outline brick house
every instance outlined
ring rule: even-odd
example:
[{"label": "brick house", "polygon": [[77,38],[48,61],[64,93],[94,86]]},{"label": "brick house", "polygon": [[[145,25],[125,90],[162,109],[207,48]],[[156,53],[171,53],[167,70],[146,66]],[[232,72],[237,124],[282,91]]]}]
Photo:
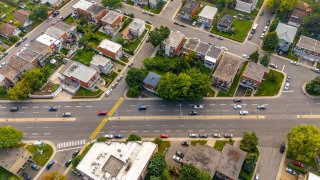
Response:
[{"label": "brick house", "polygon": [[101,41],[99,46],[98,47],[99,51],[105,55],[114,59],[119,60],[123,54],[122,47],[123,46],[119,44],[114,42],[107,39]]},{"label": "brick house", "polygon": [[193,0],[187,0],[183,5],[179,13],[180,17],[184,19],[191,20],[192,20],[192,16],[196,15],[196,14],[198,11],[200,7],[200,4],[197,2]]},{"label": "brick house", "polygon": [[179,31],[173,30],[172,29],[168,38],[164,40],[160,46],[161,51],[167,56],[175,56],[180,54],[180,50],[181,50],[184,44],[185,40],[185,36]]},{"label": "brick house", "polygon": [[107,9],[103,7],[88,1],[84,0],[81,0],[76,3],[76,4],[72,6],[73,14],[74,16],[78,16],[83,15],[87,17],[92,21],[96,23],[101,23],[101,19],[108,13]]},{"label": "brick house", "polygon": [[143,82],[144,84],[144,88],[149,91],[155,93],[156,87],[160,80],[161,76],[155,73],[151,72],[150,71],[146,77]]},{"label": "brick house", "polygon": [[249,62],[242,76],[242,78],[240,84],[240,85],[245,87],[250,88],[253,90],[256,90],[260,85],[268,73],[270,69],[260,64],[258,64],[254,62]]}]

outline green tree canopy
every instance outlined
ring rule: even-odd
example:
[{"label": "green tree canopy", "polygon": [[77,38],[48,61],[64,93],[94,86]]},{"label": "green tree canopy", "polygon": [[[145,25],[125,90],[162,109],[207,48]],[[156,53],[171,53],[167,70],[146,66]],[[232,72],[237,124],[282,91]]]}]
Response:
[{"label": "green tree canopy", "polygon": [[170,29],[168,27],[164,26],[160,26],[159,28],[157,27],[152,31],[150,31],[149,35],[149,39],[150,43],[154,46],[157,46],[161,44],[165,39],[169,37],[170,33]]},{"label": "green tree canopy", "polygon": [[104,7],[109,7],[107,8],[114,9],[121,8],[122,6],[121,0],[102,0],[101,2]]},{"label": "green tree canopy", "polygon": [[145,69],[141,69],[135,68],[134,67],[130,69],[129,70],[126,77],[126,83],[127,83],[129,87],[133,87],[135,86],[142,87],[143,85],[143,81],[144,79],[147,75],[147,71]]},{"label": "green tree canopy", "polygon": [[128,136],[127,141],[141,141],[141,137],[134,133],[132,133]]},{"label": "green tree canopy", "polygon": [[281,0],[266,0],[266,4],[265,4],[268,9],[272,11],[276,11],[280,5],[281,4]]},{"label": "green tree canopy", "polygon": [[257,151],[257,147],[259,140],[255,133],[255,132],[250,133],[246,132],[244,132],[243,135],[243,137],[241,141],[240,148],[242,150],[250,153],[255,152]]},{"label": "green tree canopy", "polygon": [[15,147],[20,144],[23,137],[23,132],[14,128],[11,126],[1,126],[0,129],[0,148],[11,148]]},{"label": "green tree canopy", "polygon": [[261,58],[260,63],[260,64],[265,65],[263,66],[268,67],[270,61],[270,57],[269,53],[267,53]]},{"label": "green tree canopy", "polygon": [[30,17],[30,19],[34,20],[41,19],[43,20],[48,18],[48,7],[45,5],[36,5],[31,12]]},{"label": "green tree canopy", "polygon": [[256,62],[258,62],[259,58],[259,53],[257,49],[256,51],[255,51],[250,54],[248,59],[251,61]]},{"label": "green tree canopy", "polygon": [[293,10],[298,1],[299,0],[281,0],[280,6],[279,7],[279,11],[284,12],[290,11]]},{"label": "green tree canopy", "polygon": [[160,177],[162,177],[164,172],[167,168],[166,160],[164,155],[160,153],[156,153],[150,160],[150,161],[147,167],[149,176]]},{"label": "green tree canopy", "polygon": [[188,164],[190,163],[186,164],[183,164],[181,168],[180,180],[211,180],[212,178],[207,172],[201,171],[198,169],[192,164]]},{"label": "green tree canopy", "polygon": [[57,171],[51,171],[53,172],[48,172],[42,175],[41,180],[66,180],[66,176],[62,174],[61,174]]},{"label": "green tree canopy", "polygon": [[288,156],[296,160],[307,163],[308,162],[312,161],[317,156],[320,151],[320,131],[318,127],[314,125],[299,125],[291,129],[287,136],[288,144]]},{"label": "green tree canopy", "polygon": [[320,76],[317,77],[309,82],[308,84],[307,82],[306,88],[307,92],[312,95],[320,95]]},{"label": "green tree canopy", "polygon": [[279,40],[278,36],[276,32],[269,32],[271,33],[267,33],[267,34],[263,40],[263,42],[262,49],[266,51],[270,51],[268,52],[274,51],[274,49],[278,46]]},{"label": "green tree canopy", "polygon": [[[302,30],[303,32],[309,36],[310,36],[319,40],[320,40],[320,12],[312,12],[311,15],[305,17],[302,26],[301,24]],[[320,7],[319,6],[319,11],[320,11]]]},{"label": "green tree canopy", "polygon": [[245,170],[248,174],[252,172],[254,169],[256,165],[256,162],[258,158],[258,155],[255,153],[249,153],[246,155],[242,168],[243,166],[243,170]]},{"label": "green tree canopy", "polygon": [[80,162],[83,158],[85,156],[81,155],[77,155],[76,157],[72,159],[72,163],[73,167],[76,167]]}]

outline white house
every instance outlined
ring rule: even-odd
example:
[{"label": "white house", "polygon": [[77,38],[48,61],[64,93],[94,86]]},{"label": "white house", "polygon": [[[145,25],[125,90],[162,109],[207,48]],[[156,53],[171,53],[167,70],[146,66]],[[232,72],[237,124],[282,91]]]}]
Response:
[{"label": "white house", "polygon": [[104,57],[100,55],[95,55],[90,63],[90,67],[97,70],[100,73],[109,74],[113,72],[114,70],[114,66],[109,58]]},{"label": "white house", "polygon": [[139,19],[137,19],[135,18],[129,26],[129,28],[128,26],[130,36],[132,36],[132,38],[138,38],[142,35],[145,30],[145,22]]},{"label": "white house", "polygon": [[203,25],[201,26],[203,27],[211,27],[213,23],[214,19],[215,16],[218,10],[216,7],[209,6],[205,6],[199,14],[198,16],[199,16],[198,22]]},{"label": "white house", "polygon": [[255,9],[258,2],[258,0],[237,0],[235,9],[246,13],[250,13]]}]

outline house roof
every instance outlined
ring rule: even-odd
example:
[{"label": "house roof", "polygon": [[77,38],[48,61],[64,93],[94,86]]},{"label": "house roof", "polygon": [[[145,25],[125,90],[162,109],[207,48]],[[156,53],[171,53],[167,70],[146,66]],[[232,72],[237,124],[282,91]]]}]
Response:
[{"label": "house roof", "polygon": [[12,81],[14,81],[14,77],[15,79],[20,73],[21,72],[16,69],[14,69],[7,65],[8,66],[2,67],[4,68],[0,68],[0,74],[4,76],[8,79]]},{"label": "house roof", "polygon": [[18,28],[8,23],[5,23],[1,25],[0,29],[0,33],[5,35],[6,36],[7,36],[13,33],[15,29],[16,29]]},{"label": "house roof", "polygon": [[207,53],[211,45],[210,45],[207,43],[200,41],[200,42],[197,47],[195,51],[199,54],[204,55]]},{"label": "house roof", "polygon": [[145,22],[142,20],[135,18],[131,23],[128,28],[131,30],[136,31],[137,31],[144,26],[145,26]]},{"label": "house roof", "polygon": [[56,3],[60,0],[41,0],[41,4],[42,4],[49,3],[47,4],[53,5],[58,4]]},{"label": "house roof", "polygon": [[27,48],[40,54],[44,56],[46,56],[49,52],[50,54],[50,49],[44,44],[43,44],[40,42],[33,40],[35,41],[30,41],[30,43],[28,47]]},{"label": "house roof", "polygon": [[36,41],[37,41],[47,46],[51,46],[56,40],[57,42],[57,39],[51,36],[46,34],[43,34],[37,38]]},{"label": "house roof", "polygon": [[161,76],[155,73],[151,72],[150,71],[146,77],[143,82],[144,84],[148,84],[154,87],[157,85],[160,80]]},{"label": "house roof", "polygon": [[213,75],[213,77],[224,80],[224,81],[231,82],[237,73],[238,70],[240,66],[243,61],[239,58],[233,55],[226,53],[225,53],[220,60],[220,61]]},{"label": "house roof", "polygon": [[181,42],[184,38],[184,33],[183,35],[180,31],[172,30],[171,31],[169,37],[163,41],[163,45],[164,44],[168,46],[176,48]]},{"label": "house roof", "polygon": [[238,179],[244,160],[247,153],[238,148],[234,147],[231,145],[227,143],[224,147],[222,153],[222,155],[217,168],[217,171],[232,179]]},{"label": "house roof", "polygon": [[276,29],[277,34],[279,39],[286,40],[284,41],[292,43],[294,39],[297,32],[297,28],[283,23],[279,23]]},{"label": "house roof", "polygon": [[56,39],[60,39],[65,33],[66,32],[54,26],[50,26],[45,32],[45,34],[46,34]]},{"label": "house roof", "polygon": [[187,0],[183,6],[181,10],[182,13],[192,13],[192,12],[195,8],[199,6],[199,3],[193,0]]},{"label": "house roof", "polygon": [[245,2],[243,3],[253,4],[257,1],[259,0],[236,0],[238,1]]},{"label": "house roof", "polygon": [[89,82],[92,78],[97,72],[96,70],[90,67],[88,67],[78,62],[70,60],[65,67],[59,72],[65,76],[70,77],[72,77],[83,82]]},{"label": "house roof", "polygon": [[115,11],[110,10],[101,20],[102,21],[107,22],[105,23],[111,24],[120,17],[123,15]]},{"label": "house roof", "polygon": [[61,30],[62,31],[66,32],[73,31],[75,28],[75,26],[72,26],[62,21],[57,21],[53,26]]},{"label": "house roof", "polygon": [[320,180],[320,177],[317,175],[310,172],[307,174],[307,176],[306,180]]},{"label": "house roof", "polygon": [[39,54],[36,52],[24,47],[25,48],[23,48],[17,53],[17,57],[18,56],[23,59],[31,63],[36,59],[38,58]]},{"label": "house roof", "polygon": [[227,15],[223,15],[220,19],[218,23],[219,26],[228,27],[230,27],[231,26],[233,21],[233,17],[231,15],[225,14]]},{"label": "house roof", "polygon": [[111,41],[107,39],[105,39],[101,41],[99,47],[100,48],[102,48],[114,53],[118,52],[122,47],[121,44],[119,44],[115,42]]},{"label": "house roof", "polygon": [[307,49],[314,52],[319,53],[320,53],[320,41],[317,40],[312,38],[301,35],[299,40],[296,46],[302,48]]},{"label": "house roof", "polygon": [[197,47],[200,42],[200,40],[196,38],[190,38],[190,40],[189,38],[185,44],[184,43],[184,48],[189,49],[187,50],[195,51]]},{"label": "house roof", "polygon": [[111,60],[110,59],[100,55],[95,55],[90,63],[91,65],[98,66],[104,66],[108,64]]},{"label": "house roof", "polygon": [[213,20],[215,15],[216,15],[216,14],[218,10],[216,7],[208,6],[209,5],[205,6],[199,14],[198,16],[200,17],[204,17],[204,18]]},{"label": "house roof", "polygon": [[81,0],[79,1],[71,7],[74,9],[79,9],[87,11],[86,10],[94,3],[85,0]]},{"label": "house roof", "polygon": [[217,60],[220,56],[221,55],[223,50],[214,46],[211,46],[209,50],[206,54],[206,57],[210,57],[215,59]]},{"label": "house roof", "polygon": [[93,15],[97,15],[101,13],[101,12],[105,10],[105,8],[96,4],[92,4],[87,10],[89,12],[93,14]]},{"label": "house roof", "polygon": [[28,68],[28,67],[32,66],[32,64],[25,60],[17,56],[12,56],[8,62],[7,66],[11,66],[12,68],[17,70],[21,72]]},{"label": "house roof", "polygon": [[14,15],[14,18],[20,22],[22,24],[24,24],[27,20],[28,22],[29,18],[30,12],[25,10],[19,9],[21,10],[16,10],[13,15]]},{"label": "house roof", "polygon": [[303,23],[303,20],[295,17],[291,16],[289,19],[288,23],[294,23],[299,25]]},{"label": "house roof", "polygon": [[243,77],[246,77],[250,79],[254,80],[258,82],[262,82],[264,75],[264,74],[269,72],[269,68],[266,67],[260,64],[258,64],[254,62],[249,62],[243,74]]},{"label": "house roof", "polygon": [[308,13],[304,11],[297,8],[295,8],[292,13],[291,16],[297,17],[301,19],[302,19],[307,16],[308,16]]}]

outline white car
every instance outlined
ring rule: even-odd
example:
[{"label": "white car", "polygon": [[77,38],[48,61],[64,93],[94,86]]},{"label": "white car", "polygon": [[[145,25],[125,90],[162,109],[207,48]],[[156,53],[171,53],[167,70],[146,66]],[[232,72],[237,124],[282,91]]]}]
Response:
[{"label": "white car", "polygon": [[203,105],[194,105],[194,108],[197,109],[203,109]]},{"label": "white car", "polygon": [[276,64],[272,63],[270,63],[269,66],[275,69],[279,68],[278,67]]},{"label": "white car", "polygon": [[220,47],[220,48],[225,51],[229,51],[227,50],[229,49],[223,46]]},{"label": "white car", "polygon": [[290,85],[288,82],[286,84],[285,82],[284,90],[288,90]]},{"label": "white car", "polygon": [[256,174],[254,178],[254,180],[259,180],[260,179],[260,175],[258,174]]},{"label": "white car", "polygon": [[261,39],[263,39],[265,35],[265,33],[262,33],[260,36]]},{"label": "white car", "polygon": [[198,138],[198,134],[189,134],[189,137],[192,138]]},{"label": "white car", "polygon": [[212,136],[215,138],[220,138],[222,136],[218,133],[214,133]]},{"label": "white car", "polygon": [[263,32],[266,32],[268,30],[268,26],[265,26],[263,30]]},{"label": "white car", "polygon": [[108,89],[110,90],[107,90],[105,94],[106,94],[107,98],[112,92],[112,89]]},{"label": "white car", "polygon": [[257,105],[257,109],[263,110],[267,109],[267,105],[263,104],[264,105]]},{"label": "white car", "polygon": [[29,45],[29,43],[28,43],[24,45],[24,47],[28,47]]},{"label": "white car", "polygon": [[182,162],[182,158],[179,157],[175,155],[173,156],[173,160],[174,160],[180,163]]},{"label": "white car", "polygon": [[235,105],[232,107],[236,110],[241,110],[242,106],[240,105]]},{"label": "white car", "polygon": [[113,139],[113,135],[111,134],[107,134],[106,133],[105,138],[109,139]]},{"label": "white car", "polygon": [[250,57],[246,54],[242,54],[242,57],[247,59],[248,58]]},{"label": "white car", "polygon": [[290,61],[290,64],[297,66],[298,66],[298,62],[296,61]]},{"label": "white car", "polygon": [[238,113],[241,115],[248,115],[249,112],[245,110],[242,110]]},{"label": "white car", "polygon": [[115,11],[121,14],[122,14],[122,11],[118,9],[115,9]]},{"label": "white car", "polygon": [[2,62],[1,64],[4,68],[7,64],[7,62]]}]

